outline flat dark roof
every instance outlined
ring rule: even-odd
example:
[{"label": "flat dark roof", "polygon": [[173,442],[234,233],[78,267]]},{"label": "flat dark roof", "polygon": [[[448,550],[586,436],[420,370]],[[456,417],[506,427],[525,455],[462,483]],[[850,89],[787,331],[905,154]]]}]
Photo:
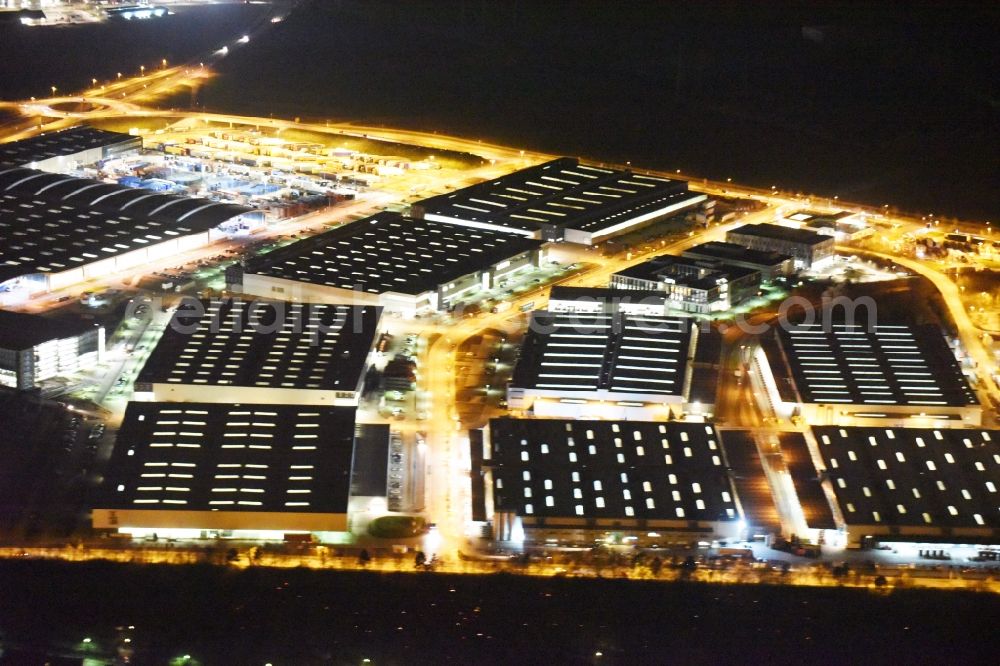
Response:
[{"label": "flat dark roof", "polygon": [[0,282],[19,276],[40,273],[57,273],[175,238],[209,230],[230,219],[254,211],[247,207],[173,195],[155,194],[121,185],[24,168],[0,169],[0,236],[4,241],[0,246]]},{"label": "flat dark roof", "polygon": [[386,496],[388,487],[390,428],[389,424],[357,424],[352,473],[351,494],[355,496]]},{"label": "flat dark roof", "polygon": [[95,508],[195,511],[219,510],[265,512],[347,513],[355,430],[355,410],[351,408],[305,406],[137,402],[129,402]]},{"label": "flat dark roof", "polygon": [[575,391],[590,392],[601,389],[620,394],[660,394],[666,396],[680,396],[683,391],[691,332],[691,320],[687,318],[613,314],[559,313],[536,310],[531,315],[531,321],[511,381],[511,387],[571,392]]},{"label": "flat dark roof", "polygon": [[69,319],[57,319],[38,315],[0,310],[0,349],[23,351],[48,341],[72,338],[94,330],[99,327],[92,321]]},{"label": "flat dark roof", "polygon": [[699,289],[707,290],[718,287],[721,280],[734,281],[758,272],[752,268],[721,263],[717,261],[700,259],[664,254],[619,271],[614,275],[656,282],[665,282],[668,277],[673,283]]},{"label": "flat dark roof", "polygon": [[697,245],[683,252],[682,256],[701,258],[710,258],[722,261],[738,261],[745,264],[749,264],[768,268],[772,268],[792,259],[790,255],[772,252],[749,249],[739,244],[724,242],[710,242]]},{"label": "flat dark roof", "polygon": [[395,292],[414,295],[434,290],[440,285],[477,271],[489,268],[504,260],[539,247],[542,242],[493,230],[475,229],[453,224],[414,219],[395,213],[384,212],[297,242],[249,261],[245,272],[346,289],[357,289],[371,293]]},{"label": "flat dark roof", "polygon": [[813,431],[837,500],[847,524],[941,527],[1000,528],[1000,430],[970,429],[882,428],[814,426]]},{"label": "flat dark roof", "polygon": [[582,165],[575,158],[563,157],[450,193],[429,198],[416,204],[427,213],[522,230],[534,231],[547,225],[590,232],[597,232],[640,215],[701,196],[688,191],[687,182],[639,174],[629,171]]},{"label": "flat dark roof", "polygon": [[715,405],[719,386],[720,369],[722,345],[722,336],[716,329],[708,328],[699,331],[695,354],[692,363],[692,368],[688,399],[689,403],[701,403],[705,405]]},{"label": "flat dark roof", "polygon": [[835,324],[826,327],[822,324],[779,327],[778,334],[796,386],[805,403],[825,403],[864,404],[874,407],[896,405],[926,406],[930,414],[935,407],[973,405],[978,403],[940,329],[932,325],[915,326],[881,324],[870,329],[861,325]]},{"label": "flat dark roof", "polygon": [[627,421],[499,418],[490,421],[490,460],[483,463],[493,469],[494,511],[511,511],[521,516],[654,519],[698,521],[732,521],[740,518],[719,437],[712,426],[706,424]]},{"label": "flat dark roof", "polygon": [[748,526],[777,534],[781,532],[781,520],[763,466],[753,433],[749,430],[728,429],[719,432],[723,444],[734,485]]},{"label": "flat dark roof", "polygon": [[381,311],[380,307],[295,303],[259,300],[187,298],[180,304],[165,332],[136,379],[136,383],[186,384],[356,391],[363,377],[367,357],[377,334]]},{"label": "flat dark roof", "polygon": [[128,143],[136,143],[141,147],[141,138],[122,133],[103,130],[87,126],[78,126],[63,130],[47,133],[8,143],[0,143],[0,168],[7,167],[26,166],[55,157],[72,155],[85,150]]},{"label": "flat dark roof", "polygon": [[665,292],[653,290],[633,290],[617,288],[583,287],[557,285],[550,288],[550,301],[575,301],[580,300],[587,301],[635,303],[664,304],[668,297]]},{"label": "flat dark roof", "polygon": [[783,460],[790,476],[799,504],[808,527],[814,529],[837,529],[831,508],[820,481],[820,476],[811,457],[803,434],[799,432],[779,432],[777,435]]},{"label": "flat dark roof", "polygon": [[733,235],[740,235],[779,240],[809,245],[814,245],[826,242],[833,243],[833,236],[819,234],[811,231],[778,225],[766,224],[747,224],[727,232],[727,239]]}]

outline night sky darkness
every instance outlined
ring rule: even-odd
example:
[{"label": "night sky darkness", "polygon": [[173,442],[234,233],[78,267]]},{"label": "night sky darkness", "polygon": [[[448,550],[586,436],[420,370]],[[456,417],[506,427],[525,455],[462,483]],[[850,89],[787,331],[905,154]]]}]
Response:
[{"label": "night sky darkness", "polygon": [[[833,195],[920,212],[995,220],[1000,203],[995,182],[1000,151],[997,31],[1000,15],[997,4],[885,3],[758,4],[710,3],[689,6],[661,3],[485,1],[392,3],[378,0],[308,0],[284,22],[225,60],[220,79],[200,95],[198,103],[226,111],[324,118],[354,118],[481,137],[541,150],[685,171],[696,175]],[[255,6],[200,8],[140,25],[87,27],[48,31],[0,28],[0,88],[5,98],[43,93],[53,82],[66,90],[134,63],[190,57],[224,42],[260,16]],[[171,103],[190,105],[190,95]]]}]

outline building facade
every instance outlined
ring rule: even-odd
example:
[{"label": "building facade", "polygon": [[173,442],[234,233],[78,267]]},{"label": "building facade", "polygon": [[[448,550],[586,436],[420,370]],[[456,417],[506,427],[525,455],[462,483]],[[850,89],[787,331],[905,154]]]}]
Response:
[{"label": "building facade", "polygon": [[832,260],[835,255],[835,241],[833,237],[799,229],[770,224],[743,225],[727,232],[726,238],[727,242],[743,246],[752,250],[781,253],[793,257],[796,269],[809,269],[821,266],[825,263]]}]

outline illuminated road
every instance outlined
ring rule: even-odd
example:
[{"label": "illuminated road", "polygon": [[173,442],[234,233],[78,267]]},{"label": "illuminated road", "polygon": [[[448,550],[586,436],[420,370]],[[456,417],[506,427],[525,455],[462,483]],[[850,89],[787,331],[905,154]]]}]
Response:
[{"label": "illuminated road", "polygon": [[874,251],[851,248],[838,248],[838,250],[873,256],[896,263],[928,279],[941,293],[965,349],[975,363],[981,387],[994,398],[1000,400],[1000,392],[990,372],[994,364],[982,341],[982,332],[973,324],[963,304],[958,287],[949,277],[929,266],[927,262],[918,261],[904,257]]}]

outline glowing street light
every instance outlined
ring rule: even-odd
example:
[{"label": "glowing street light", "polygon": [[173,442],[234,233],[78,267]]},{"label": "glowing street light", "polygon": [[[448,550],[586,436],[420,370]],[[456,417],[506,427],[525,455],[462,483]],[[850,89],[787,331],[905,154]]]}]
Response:
[{"label": "glowing street light", "polygon": [[52,95],[55,96],[57,89],[58,88],[54,85],[52,85],[51,88]]},{"label": "glowing street light", "polygon": [[141,75],[144,75],[145,66],[144,65],[140,65],[140,71]]}]

